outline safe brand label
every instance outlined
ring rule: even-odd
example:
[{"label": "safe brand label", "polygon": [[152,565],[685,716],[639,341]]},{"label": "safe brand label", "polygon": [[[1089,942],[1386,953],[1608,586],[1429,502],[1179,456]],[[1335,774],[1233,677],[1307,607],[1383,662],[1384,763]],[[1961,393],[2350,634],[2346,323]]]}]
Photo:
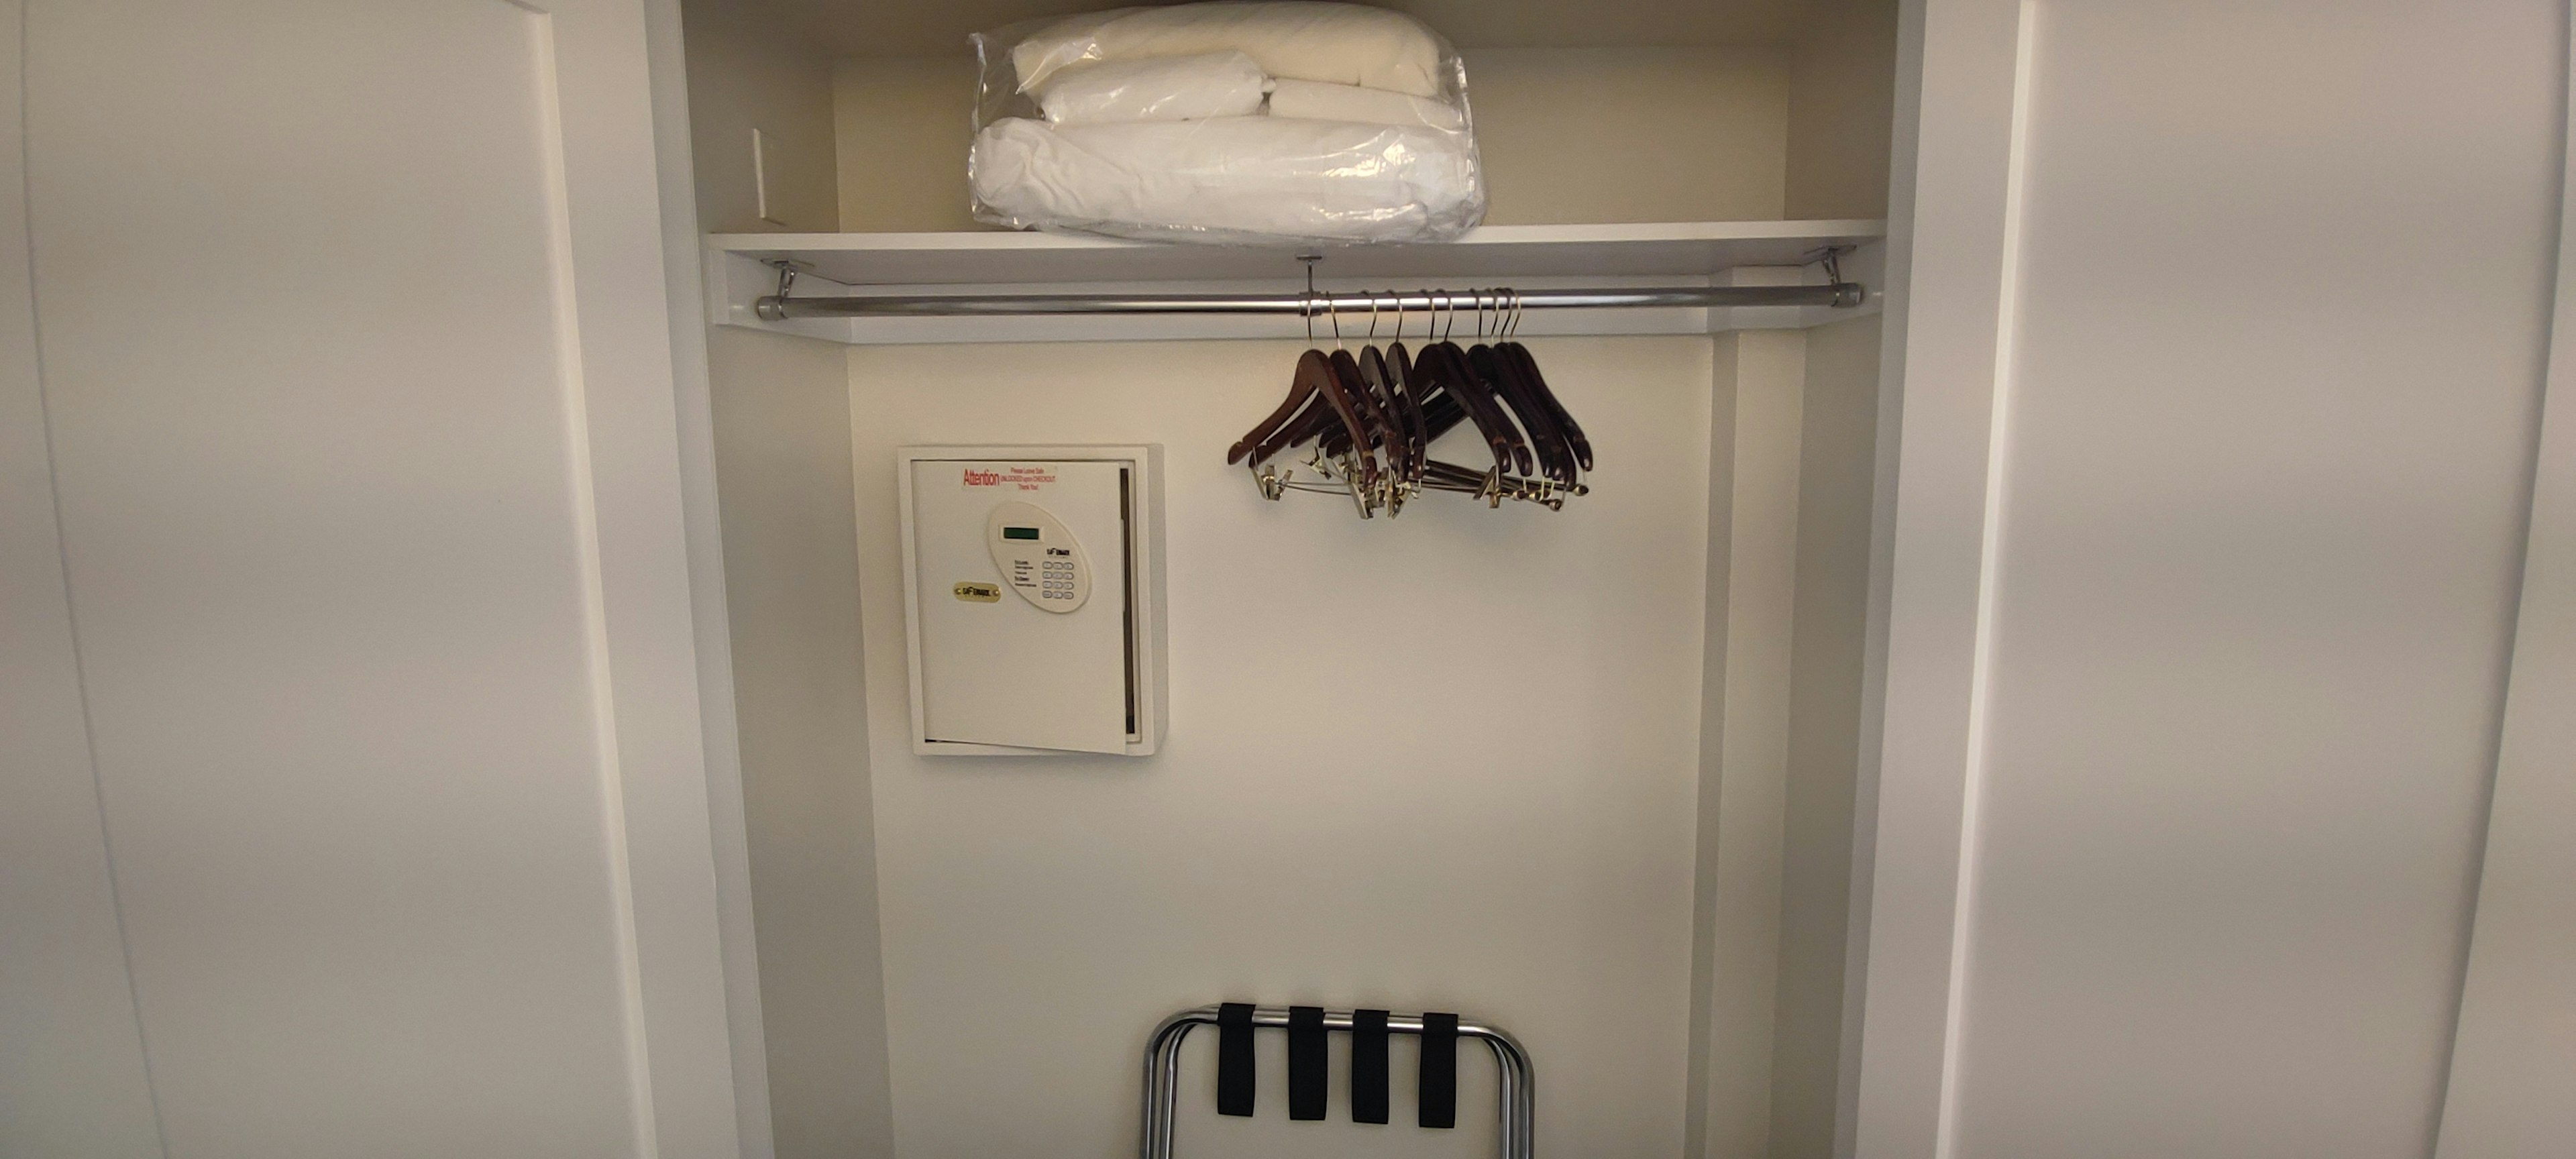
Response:
[{"label": "safe brand label", "polygon": [[967,466],[960,469],[961,487],[967,489],[989,488],[1002,491],[1033,492],[1040,491],[1058,482],[1058,475],[1053,464],[1004,464],[996,468]]},{"label": "safe brand label", "polygon": [[954,597],[963,602],[995,603],[1000,600],[1001,593],[999,585],[971,582],[959,582],[952,590]]}]

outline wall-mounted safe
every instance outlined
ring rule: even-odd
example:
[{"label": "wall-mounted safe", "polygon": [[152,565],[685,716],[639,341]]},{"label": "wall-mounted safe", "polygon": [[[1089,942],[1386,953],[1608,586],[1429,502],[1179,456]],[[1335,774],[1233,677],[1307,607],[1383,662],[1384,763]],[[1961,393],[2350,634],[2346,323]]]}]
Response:
[{"label": "wall-mounted safe", "polygon": [[915,446],[898,452],[914,751],[926,754],[1041,755],[1070,753],[1153,754],[1162,739],[1166,710],[1160,446]]}]

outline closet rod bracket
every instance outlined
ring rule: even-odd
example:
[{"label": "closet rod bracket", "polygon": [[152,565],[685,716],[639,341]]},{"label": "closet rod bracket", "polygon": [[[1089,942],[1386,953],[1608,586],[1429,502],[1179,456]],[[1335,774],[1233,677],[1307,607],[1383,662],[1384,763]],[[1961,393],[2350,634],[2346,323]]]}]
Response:
[{"label": "closet rod bracket", "polygon": [[755,315],[766,321],[780,321],[788,317],[786,306],[790,299],[795,282],[800,272],[811,272],[816,268],[813,263],[789,258],[770,258],[761,263],[779,271],[774,295],[758,300],[755,304]]},{"label": "closet rod bracket", "polygon": [[1832,305],[1839,308],[1859,306],[1865,298],[1865,289],[1858,284],[1846,282],[1841,271],[1840,260],[1844,255],[1854,252],[1858,247],[1847,243],[1820,247],[1801,256],[1801,264],[1819,264],[1828,284],[1836,289],[1836,295]]}]

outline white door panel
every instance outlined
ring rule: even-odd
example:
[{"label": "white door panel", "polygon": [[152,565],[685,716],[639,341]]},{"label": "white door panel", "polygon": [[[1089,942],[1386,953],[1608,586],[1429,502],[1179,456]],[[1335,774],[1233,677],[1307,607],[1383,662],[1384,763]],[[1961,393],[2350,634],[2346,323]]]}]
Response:
[{"label": "white door panel", "polygon": [[2527,535],[2564,141],[2566,6],[2546,0],[2470,5],[1967,0],[1918,6],[1908,23],[1924,76],[1914,180],[1919,182],[1895,508],[1870,988],[1856,1136],[1862,1156],[2425,1156],[2441,1113]]},{"label": "white door panel", "polygon": [[118,924],[84,714],[54,506],[25,236],[24,186],[14,166],[23,153],[22,86],[16,83],[23,21],[14,1],[0,4],[0,754],[0,1006],[0,1155],[148,1159],[162,1154]]},{"label": "white door panel", "polygon": [[[2407,1159],[2425,1154],[2440,1103],[2519,572],[2554,220],[2560,4],[2289,6],[2308,14],[2076,0],[2039,6],[2025,152],[2019,309],[2006,394],[1973,903],[1956,1081],[1958,1153],[1977,1156],[2302,1154]],[[2449,223],[2472,221],[2481,241],[2462,247]]]},{"label": "white door panel", "polygon": [[734,1142],[681,532],[641,3],[577,0],[534,8],[497,0],[390,3],[33,0],[27,13],[27,181],[46,433],[103,826],[159,1123],[172,1156],[718,1154]]}]

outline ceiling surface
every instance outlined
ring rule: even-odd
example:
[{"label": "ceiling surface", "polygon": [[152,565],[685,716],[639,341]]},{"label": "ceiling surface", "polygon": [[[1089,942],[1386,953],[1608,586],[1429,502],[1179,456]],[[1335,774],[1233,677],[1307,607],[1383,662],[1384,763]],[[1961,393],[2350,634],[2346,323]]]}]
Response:
[{"label": "ceiling surface", "polygon": [[[1377,5],[1414,14],[1462,48],[1514,47],[1675,46],[1772,43],[1787,40],[1805,10],[1827,0],[1390,0]],[[919,57],[965,54],[967,35],[1022,21],[1118,6],[1115,0],[710,0],[714,3],[740,2],[765,3],[841,57]]]}]

